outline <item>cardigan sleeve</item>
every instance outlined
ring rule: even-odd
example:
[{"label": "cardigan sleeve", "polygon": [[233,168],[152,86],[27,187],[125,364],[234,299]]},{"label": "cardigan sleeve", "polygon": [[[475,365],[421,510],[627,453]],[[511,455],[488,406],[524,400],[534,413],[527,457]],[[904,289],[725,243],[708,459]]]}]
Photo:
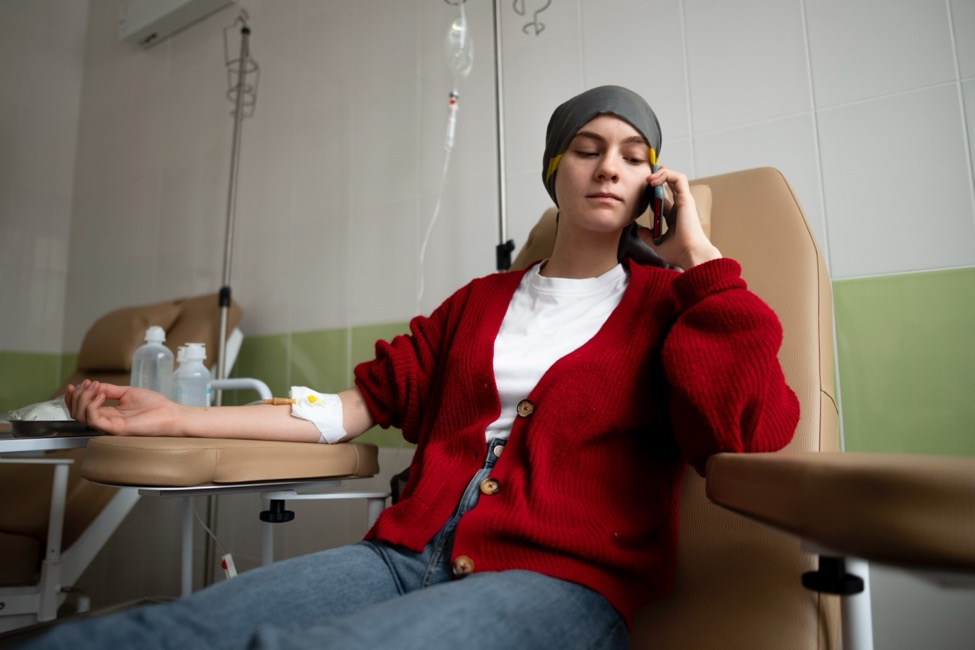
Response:
[{"label": "cardigan sleeve", "polygon": [[397,336],[388,341],[380,340],[375,343],[375,359],[358,364],[354,370],[355,385],[362,395],[368,409],[377,424],[383,427],[399,427],[409,442],[415,442],[422,414],[431,389],[432,380],[444,343],[444,333],[452,303],[456,298],[456,293],[429,316],[416,316],[410,323],[410,333]]},{"label": "cardigan sleeve", "polygon": [[781,325],[775,313],[759,298],[749,290],[740,275],[740,265],[732,259],[722,258],[694,267],[676,279],[674,287],[680,303],[680,311],[663,344],[662,363],[670,388],[670,418],[675,437],[685,459],[703,476],[708,456],[720,452],[775,451],[791,441],[799,415],[799,401],[786,383],[777,355],[782,339]]}]

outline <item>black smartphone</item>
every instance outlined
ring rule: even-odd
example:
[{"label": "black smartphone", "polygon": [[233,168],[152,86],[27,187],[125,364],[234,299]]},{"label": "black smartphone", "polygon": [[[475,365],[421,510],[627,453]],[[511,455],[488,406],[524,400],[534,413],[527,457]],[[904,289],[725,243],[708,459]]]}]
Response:
[{"label": "black smartphone", "polygon": [[[655,187],[648,184],[646,189],[648,202],[648,205],[651,211],[651,228],[653,240],[658,241],[662,235],[662,224],[664,204],[664,186],[660,185]],[[656,172],[658,168],[658,164],[652,164],[652,171]]]}]

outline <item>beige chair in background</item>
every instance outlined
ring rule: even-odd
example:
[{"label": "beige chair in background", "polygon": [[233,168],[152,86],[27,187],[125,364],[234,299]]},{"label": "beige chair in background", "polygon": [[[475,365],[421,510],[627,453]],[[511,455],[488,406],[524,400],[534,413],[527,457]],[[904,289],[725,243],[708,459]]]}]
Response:
[{"label": "beige chair in background", "polygon": [[[52,496],[52,466],[5,465],[0,475],[0,496],[5,504],[0,520],[0,632],[54,618],[71,587],[142,495],[179,497],[183,503],[183,595],[192,589],[192,497],[229,492],[259,492],[273,498],[260,518],[269,523],[289,521],[293,515],[284,509],[284,498],[365,499],[370,520],[375,519],[385,503],[386,493],[335,492],[296,495],[295,488],[336,488],[343,480],[373,476],[379,471],[377,446],[365,443],[331,445],[223,439],[141,438],[99,436],[89,439],[87,447],[47,453],[44,459],[65,464],[68,471],[63,503]],[[143,343],[145,331],[152,324],[167,331],[166,344],[172,349],[186,342],[203,342],[208,350],[217,350],[220,314],[217,294],[118,309],[97,320],[84,337],[75,371],[65,383],[76,383],[85,378],[128,385],[132,353]],[[239,344],[240,307],[233,302],[228,313],[228,361],[235,357]],[[263,398],[271,395],[263,382],[246,378],[214,381],[215,388],[255,388]],[[52,506],[55,511],[63,507],[63,536],[50,535]],[[273,549],[269,526],[265,526],[263,561],[271,561]],[[43,562],[53,542],[58,548],[58,562]]]},{"label": "beige chair in background", "polygon": [[[133,493],[124,493],[83,479],[80,471],[85,449],[69,449],[45,453],[40,459],[5,458],[0,469],[0,500],[5,505],[0,511],[0,631],[48,619],[63,602],[74,584],[137,500]],[[98,319],[87,331],[80,347],[75,370],[54,394],[61,395],[66,385],[88,378],[123,385],[129,384],[132,353],[143,343],[146,328],[157,324],[167,332],[167,345],[173,349],[187,341],[205,342],[208,350],[216,350],[219,325],[218,297],[215,293],[195,297],[116,309]],[[63,502],[52,490],[55,467],[60,464],[68,470]],[[51,506],[63,507],[63,529],[59,541],[51,536]],[[241,319],[241,309],[233,302],[228,314],[228,329],[233,330]],[[56,565],[43,566],[46,557],[59,557]]]}]

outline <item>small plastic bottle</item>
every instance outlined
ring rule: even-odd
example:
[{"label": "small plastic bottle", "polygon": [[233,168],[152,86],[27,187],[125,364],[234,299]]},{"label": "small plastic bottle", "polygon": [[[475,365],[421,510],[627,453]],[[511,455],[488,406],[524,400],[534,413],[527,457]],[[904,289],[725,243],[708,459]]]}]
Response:
[{"label": "small plastic bottle", "polygon": [[175,376],[176,380],[175,395],[176,401],[182,404],[193,406],[210,406],[211,378],[209,371],[203,362],[206,358],[206,352],[204,343],[187,343],[182,350],[183,354],[181,362]]},{"label": "small plastic bottle", "polygon": [[167,395],[171,400],[176,401],[177,399],[177,389],[179,368],[185,360],[185,345],[182,345],[177,348],[176,359],[176,363],[174,366],[174,370],[171,375],[170,388],[169,394]]},{"label": "small plastic bottle", "polygon": [[168,396],[173,370],[173,353],[164,345],[165,337],[165,332],[160,326],[152,326],[147,329],[145,336],[146,343],[138,348],[134,353],[132,359],[130,385],[151,389]]}]

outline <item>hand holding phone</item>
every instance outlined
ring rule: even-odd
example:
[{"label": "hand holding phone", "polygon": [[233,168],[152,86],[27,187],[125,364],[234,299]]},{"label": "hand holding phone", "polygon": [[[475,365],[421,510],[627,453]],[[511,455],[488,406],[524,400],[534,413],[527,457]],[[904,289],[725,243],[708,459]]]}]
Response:
[{"label": "hand holding phone", "polygon": [[[618,260],[628,257],[641,264],[669,268],[677,268],[664,262],[656,252],[638,236],[638,225],[634,222],[625,228],[621,236],[618,252]],[[651,228],[652,238],[655,244],[659,242],[663,235],[662,229],[665,198],[664,184],[653,186],[648,183],[645,192],[644,198],[651,212]],[[660,167],[651,148],[651,166],[652,172],[656,173]]]}]

